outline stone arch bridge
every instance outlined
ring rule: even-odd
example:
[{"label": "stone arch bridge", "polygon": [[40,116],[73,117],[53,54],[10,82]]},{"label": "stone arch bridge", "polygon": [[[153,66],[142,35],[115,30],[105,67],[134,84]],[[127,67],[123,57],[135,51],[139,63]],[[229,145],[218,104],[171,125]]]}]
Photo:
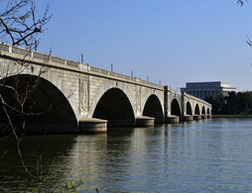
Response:
[{"label": "stone arch bridge", "polygon": [[[174,122],[195,120],[209,118],[211,115],[212,108],[210,104],[200,99],[185,93],[181,93],[174,91],[169,87],[142,80],[138,78],[125,75],[99,68],[86,64],[57,57],[34,51],[30,51],[25,49],[4,44],[0,44],[0,93],[3,98],[11,104],[15,105],[14,94],[6,85],[13,85],[25,95],[27,86],[35,83],[36,87],[30,91],[24,106],[28,112],[29,108],[40,115],[34,116],[27,121],[30,126],[29,131],[33,133],[42,133],[46,127],[48,133],[77,133],[106,131],[107,125],[116,126],[145,126],[157,123]],[[3,106],[0,111],[3,115]],[[15,118],[14,122],[19,122]]]}]

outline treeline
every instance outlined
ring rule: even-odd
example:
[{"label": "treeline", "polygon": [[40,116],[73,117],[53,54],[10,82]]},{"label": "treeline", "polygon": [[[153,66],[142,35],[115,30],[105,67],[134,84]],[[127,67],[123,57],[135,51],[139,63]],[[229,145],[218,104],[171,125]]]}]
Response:
[{"label": "treeline", "polygon": [[215,97],[211,96],[206,98],[205,100],[211,104],[212,104],[212,114],[217,115],[252,115],[252,92],[250,91],[246,91],[248,92],[230,92],[229,95],[224,97],[224,96]]}]

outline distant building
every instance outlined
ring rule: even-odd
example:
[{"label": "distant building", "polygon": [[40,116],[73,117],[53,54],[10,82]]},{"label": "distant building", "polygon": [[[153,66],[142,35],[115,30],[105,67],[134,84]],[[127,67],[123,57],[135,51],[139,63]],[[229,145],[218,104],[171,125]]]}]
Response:
[{"label": "distant building", "polygon": [[236,91],[236,88],[233,88],[230,83],[226,82],[223,82],[218,81],[214,82],[194,82],[186,83],[186,88],[181,88],[181,92],[183,92],[183,91],[194,96],[204,99],[209,96],[228,96],[228,93],[234,91]]}]

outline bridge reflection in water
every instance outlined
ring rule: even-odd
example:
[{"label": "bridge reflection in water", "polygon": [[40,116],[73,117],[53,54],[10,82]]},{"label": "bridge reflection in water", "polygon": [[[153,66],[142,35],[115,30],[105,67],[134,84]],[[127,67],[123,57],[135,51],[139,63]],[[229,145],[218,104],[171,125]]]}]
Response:
[{"label": "bridge reflection in water", "polygon": [[[40,136],[25,136],[21,147],[25,154],[25,160],[32,172],[37,172],[37,168],[34,163],[39,160],[38,167],[45,177],[50,176],[45,182],[37,182],[33,181],[17,163],[18,159],[15,148],[10,138],[0,141],[0,152],[8,149],[8,155],[0,159],[0,190],[7,192],[18,193],[37,188],[55,188],[65,182],[83,180],[84,184],[79,187],[80,192],[95,192],[95,187],[102,192],[109,192],[113,193],[122,192],[237,192],[252,192],[251,180],[252,176],[251,160],[252,156],[252,119],[206,119],[198,121],[187,122],[176,124],[165,124],[147,128],[135,127],[114,127],[106,133],[91,135],[48,135],[44,138]],[[42,142],[35,152],[37,144],[42,138]]]}]

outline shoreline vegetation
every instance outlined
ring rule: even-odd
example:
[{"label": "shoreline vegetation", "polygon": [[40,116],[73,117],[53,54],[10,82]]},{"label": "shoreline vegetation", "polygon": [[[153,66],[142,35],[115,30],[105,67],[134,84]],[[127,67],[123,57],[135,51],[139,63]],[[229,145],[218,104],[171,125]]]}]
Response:
[{"label": "shoreline vegetation", "polygon": [[252,115],[212,115],[212,118],[252,118]]},{"label": "shoreline vegetation", "polygon": [[218,97],[210,96],[205,99],[205,100],[211,104],[212,104],[212,113],[213,115],[217,115],[217,117],[240,117],[251,117],[252,113],[252,91],[240,92],[237,93],[233,91],[228,93],[228,96],[216,96]]}]

